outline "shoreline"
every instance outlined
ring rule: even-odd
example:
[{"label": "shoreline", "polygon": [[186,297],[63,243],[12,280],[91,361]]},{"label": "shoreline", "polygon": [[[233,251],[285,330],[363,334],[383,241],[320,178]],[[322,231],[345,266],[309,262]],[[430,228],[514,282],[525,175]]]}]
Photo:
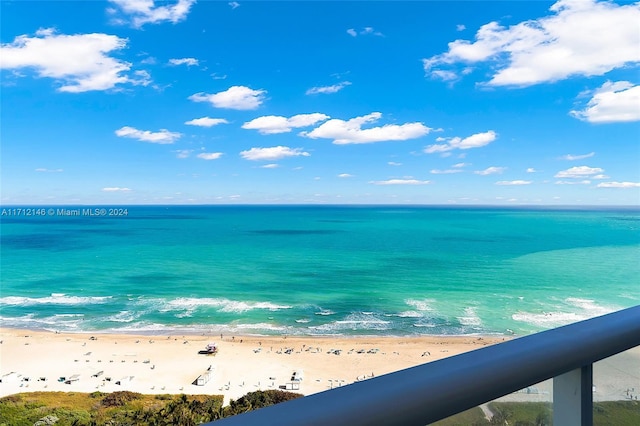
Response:
[{"label": "shoreline", "polygon": [[[253,391],[282,388],[308,395],[455,355],[505,341],[511,338],[506,336],[429,336],[412,337],[362,336],[273,336],[219,335],[73,333],[63,333],[7,328],[0,329],[0,378],[0,397],[22,392],[46,391],[83,392],[127,390],[147,394],[211,394],[224,395],[224,403]],[[640,371],[640,347],[596,364],[594,382],[598,388],[593,398],[603,400],[624,400],[626,389],[635,388],[640,394],[640,375],[633,376],[632,371]],[[545,382],[537,386],[534,393],[517,393],[503,398],[530,401],[549,400],[550,387]],[[209,342],[215,342],[219,350],[216,355],[199,354]],[[202,387],[193,383],[202,375],[206,382]],[[303,380],[292,381],[293,372]]]}]

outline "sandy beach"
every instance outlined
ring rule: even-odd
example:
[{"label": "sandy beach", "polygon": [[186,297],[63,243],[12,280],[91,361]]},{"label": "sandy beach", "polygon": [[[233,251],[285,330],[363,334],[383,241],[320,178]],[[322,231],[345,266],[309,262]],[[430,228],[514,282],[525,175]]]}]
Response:
[{"label": "sandy beach", "polygon": [[[0,396],[31,391],[76,391],[80,392],[128,390],[148,394],[223,394],[226,402],[255,390],[278,389],[288,384],[293,391],[308,395],[483,347],[504,341],[502,337],[369,337],[348,338],[340,337],[313,337],[197,336],[167,335],[161,336],[96,334],[59,334],[51,332],[10,329],[0,329]],[[596,365],[594,398],[598,400],[622,400],[640,394],[640,348],[636,348]],[[512,395],[511,399],[537,401],[550,399],[551,385],[547,382]],[[200,353],[209,342],[215,342],[219,349],[215,356]],[[201,374],[207,382],[200,386],[194,382]],[[291,381],[294,371],[301,380]]]}]

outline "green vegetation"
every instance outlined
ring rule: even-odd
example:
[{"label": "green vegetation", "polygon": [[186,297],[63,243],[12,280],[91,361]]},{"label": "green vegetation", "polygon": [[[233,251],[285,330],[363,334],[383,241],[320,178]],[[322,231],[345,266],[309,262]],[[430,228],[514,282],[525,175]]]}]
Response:
[{"label": "green vegetation", "polygon": [[66,426],[122,426],[126,425],[153,426],[175,425],[192,426],[297,398],[303,395],[277,390],[251,392],[236,401],[231,400],[230,406],[222,407],[223,397],[219,395],[146,395],[126,391],[110,393],[95,392],[90,394],[82,393],[42,392],[26,393],[0,398],[0,426],[43,426],[47,425]]},{"label": "green vegetation", "polygon": [[[14,395],[0,399],[0,426],[122,426],[126,425],[157,426],[171,425],[192,426],[301,397],[300,394],[276,390],[250,392],[236,401],[232,400],[228,406],[222,407],[223,396],[217,395],[145,395],[128,391],[109,393],[96,392],[89,394],[83,393],[37,392]],[[438,426],[476,426],[499,425],[524,426],[552,426],[552,408],[550,403],[491,402],[487,405],[494,415],[491,421],[487,420],[480,408],[471,409],[435,423]],[[594,402],[594,426],[635,426],[640,424],[640,402],[636,401]]]}]

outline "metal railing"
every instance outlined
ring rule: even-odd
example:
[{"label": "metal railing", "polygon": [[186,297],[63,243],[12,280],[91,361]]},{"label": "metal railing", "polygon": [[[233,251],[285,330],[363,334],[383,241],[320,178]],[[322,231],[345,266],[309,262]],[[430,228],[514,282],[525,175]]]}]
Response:
[{"label": "metal railing", "polygon": [[206,424],[223,426],[308,425],[425,425],[442,419],[548,379],[554,378],[554,423],[565,426],[592,424],[592,363],[640,345],[640,305],[599,317],[508,341],[345,386]]}]

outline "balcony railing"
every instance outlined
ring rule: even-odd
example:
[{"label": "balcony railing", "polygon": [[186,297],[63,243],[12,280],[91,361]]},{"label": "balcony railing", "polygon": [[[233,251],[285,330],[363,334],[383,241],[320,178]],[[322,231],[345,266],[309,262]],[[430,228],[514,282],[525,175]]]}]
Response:
[{"label": "balcony railing", "polygon": [[592,405],[593,363],[640,345],[640,305],[606,315],[516,339],[349,385],[210,423],[221,426],[312,425],[426,425],[551,378],[553,378],[553,410],[554,424],[566,426],[583,426],[592,424]]}]

